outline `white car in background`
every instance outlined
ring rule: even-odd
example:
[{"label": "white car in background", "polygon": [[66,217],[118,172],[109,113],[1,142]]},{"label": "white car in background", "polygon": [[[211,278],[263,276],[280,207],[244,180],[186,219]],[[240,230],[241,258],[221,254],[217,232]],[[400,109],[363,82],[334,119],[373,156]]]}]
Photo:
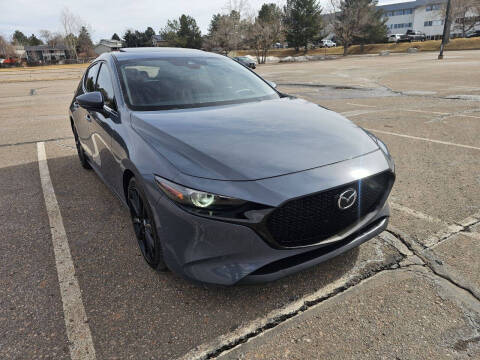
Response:
[{"label": "white car in background", "polygon": [[401,40],[402,34],[391,34],[388,38],[388,42],[393,42],[397,43]]},{"label": "white car in background", "polygon": [[332,47],[336,47],[336,43],[331,40],[325,40],[327,39],[323,40],[322,39],[321,47],[325,47],[329,48]]}]

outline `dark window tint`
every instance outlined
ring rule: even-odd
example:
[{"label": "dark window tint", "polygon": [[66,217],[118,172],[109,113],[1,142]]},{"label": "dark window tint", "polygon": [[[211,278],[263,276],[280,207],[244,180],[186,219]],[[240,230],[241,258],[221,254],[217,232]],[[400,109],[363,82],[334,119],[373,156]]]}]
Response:
[{"label": "dark window tint", "polygon": [[87,92],[90,92],[95,91],[95,83],[98,72],[99,66],[99,64],[95,64],[95,65],[88,69],[87,76],[86,74],[85,81],[85,88]]},{"label": "dark window tint", "polygon": [[114,93],[113,86],[109,70],[106,64],[102,64],[98,77],[97,82],[97,86],[96,90],[101,92],[103,96],[105,105],[109,107],[114,110],[117,110]]},{"label": "dark window tint", "polygon": [[135,110],[151,110],[208,106],[265,100],[279,98],[278,94],[260,78],[237,62],[225,57],[201,56],[203,57],[170,57],[151,59],[140,59],[129,60],[120,63],[120,76],[123,82],[125,98],[130,106]]}]

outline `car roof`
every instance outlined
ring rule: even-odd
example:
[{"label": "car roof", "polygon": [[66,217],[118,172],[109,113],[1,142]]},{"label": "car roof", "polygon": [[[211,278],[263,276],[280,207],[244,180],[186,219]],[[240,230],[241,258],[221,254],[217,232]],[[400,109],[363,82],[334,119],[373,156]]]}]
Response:
[{"label": "car roof", "polygon": [[146,58],[179,57],[209,57],[213,56],[218,57],[222,57],[222,55],[206,52],[201,50],[181,48],[157,47],[140,47],[138,48],[121,48],[119,51],[110,53],[113,56],[119,60],[128,60],[135,59]]}]

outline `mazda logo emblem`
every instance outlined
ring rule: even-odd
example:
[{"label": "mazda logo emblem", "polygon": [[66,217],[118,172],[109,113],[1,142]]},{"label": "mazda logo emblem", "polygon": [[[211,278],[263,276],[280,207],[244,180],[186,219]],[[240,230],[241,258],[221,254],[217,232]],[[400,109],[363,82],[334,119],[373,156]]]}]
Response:
[{"label": "mazda logo emblem", "polygon": [[342,210],[345,210],[351,207],[355,204],[357,197],[357,191],[352,188],[347,189],[347,190],[340,194],[338,201],[338,208]]}]

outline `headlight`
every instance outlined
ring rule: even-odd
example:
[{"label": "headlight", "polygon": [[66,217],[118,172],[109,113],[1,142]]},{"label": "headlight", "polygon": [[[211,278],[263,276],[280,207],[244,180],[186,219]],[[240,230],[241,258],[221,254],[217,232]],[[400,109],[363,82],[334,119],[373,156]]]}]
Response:
[{"label": "headlight", "polygon": [[246,204],[246,201],[220,195],[200,191],[188,188],[157,176],[155,176],[155,180],[159,187],[169,198],[177,203],[198,209],[213,210],[220,210],[224,209],[226,210]]}]

